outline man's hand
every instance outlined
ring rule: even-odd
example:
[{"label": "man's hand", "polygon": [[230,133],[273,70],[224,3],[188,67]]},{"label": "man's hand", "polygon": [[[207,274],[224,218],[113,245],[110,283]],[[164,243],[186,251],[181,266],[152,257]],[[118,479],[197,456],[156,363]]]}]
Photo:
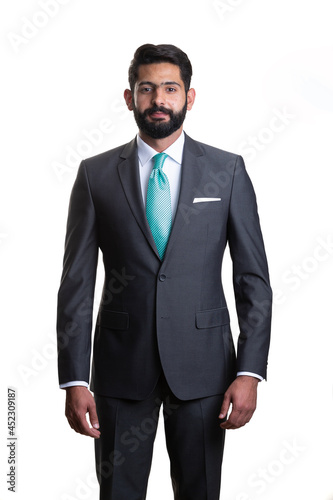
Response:
[{"label": "man's hand", "polygon": [[[66,388],[66,405],[65,414],[72,429],[79,433],[96,438],[100,438],[100,431],[98,431],[99,425],[94,398],[88,389],[82,386],[74,386]],[[86,413],[89,413],[89,417],[92,427],[90,427],[86,417]]]},{"label": "man's hand", "polygon": [[221,409],[221,413],[218,417],[222,419],[226,417],[231,403],[232,405],[232,410],[227,420],[219,425],[224,429],[237,429],[249,422],[256,408],[257,392],[257,386],[259,381],[257,378],[250,376],[238,376],[229,387],[225,394]]}]

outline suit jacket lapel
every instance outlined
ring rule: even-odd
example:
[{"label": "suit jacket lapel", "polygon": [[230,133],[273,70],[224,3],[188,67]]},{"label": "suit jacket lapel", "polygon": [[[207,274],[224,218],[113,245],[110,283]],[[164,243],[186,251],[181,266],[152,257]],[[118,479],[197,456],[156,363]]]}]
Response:
[{"label": "suit jacket lapel", "polygon": [[[178,236],[181,234],[184,224],[189,222],[190,218],[196,211],[193,207],[193,201],[196,191],[200,186],[201,180],[207,167],[203,162],[204,154],[201,148],[195,141],[185,134],[185,140],[182,164],[181,184],[178,204],[164,260],[165,261]],[[121,161],[118,166],[118,170],[121,182],[127,199],[136,220],[148,242],[158,258],[159,256],[150,228],[147,221],[142,198],[137,151],[136,139],[133,139],[130,143],[126,144],[120,155]]]},{"label": "suit jacket lapel", "polygon": [[118,170],[120,178],[125,194],[134,216],[137,222],[151,247],[158,257],[159,257],[158,253],[146,216],[142,198],[137,150],[136,139],[134,139],[126,145],[120,155],[123,160],[118,166]]},{"label": "suit jacket lapel", "polygon": [[174,220],[164,260],[166,260],[169,253],[177,238],[182,233],[182,229],[185,223],[189,223],[191,216],[197,212],[193,207],[193,200],[197,189],[199,189],[202,178],[207,167],[203,162],[204,154],[198,143],[185,134],[185,140],[182,164],[181,181],[180,191],[177,209]]}]

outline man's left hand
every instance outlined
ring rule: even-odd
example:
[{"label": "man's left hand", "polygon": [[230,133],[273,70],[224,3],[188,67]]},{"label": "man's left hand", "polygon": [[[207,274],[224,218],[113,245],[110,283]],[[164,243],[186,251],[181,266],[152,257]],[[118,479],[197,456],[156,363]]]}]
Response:
[{"label": "man's left hand", "polygon": [[259,381],[257,378],[250,376],[243,375],[237,377],[232,383],[227,390],[224,397],[219,418],[223,419],[227,416],[230,405],[232,404],[232,410],[226,421],[220,424],[220,427],[224,429],[237,429],[249,422],[256,408],[257,392],[257,386]]}]

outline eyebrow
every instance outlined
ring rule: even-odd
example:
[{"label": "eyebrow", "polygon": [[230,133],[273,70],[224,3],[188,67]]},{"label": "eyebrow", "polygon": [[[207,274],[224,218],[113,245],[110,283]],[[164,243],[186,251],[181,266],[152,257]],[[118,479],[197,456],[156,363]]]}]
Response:
[{"label": "eyebrow", "polygon": [[[180,87],[182,86],[178,83],[174,81],[165,81],[167,82],[163,82],[159,85],[178,85],[176,86]],[[155,87],[157,86],[159,86],[154,83],[149,81],[143,81],[138,84],[140,86],[146,85],[150,85]]]}]

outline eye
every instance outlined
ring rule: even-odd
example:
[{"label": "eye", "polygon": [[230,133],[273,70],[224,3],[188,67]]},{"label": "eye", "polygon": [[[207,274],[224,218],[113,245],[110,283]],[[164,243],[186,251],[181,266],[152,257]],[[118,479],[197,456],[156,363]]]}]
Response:
[{"label": "eye", "polygon": [[171,93],[176,92],[176,88],[174,87],[167,87],[167,92]]},{"label": "eye", "polygon": [[148,93],[152,91],[152,88],[150,87],[141,87],[140,91],[143,93]]}]

